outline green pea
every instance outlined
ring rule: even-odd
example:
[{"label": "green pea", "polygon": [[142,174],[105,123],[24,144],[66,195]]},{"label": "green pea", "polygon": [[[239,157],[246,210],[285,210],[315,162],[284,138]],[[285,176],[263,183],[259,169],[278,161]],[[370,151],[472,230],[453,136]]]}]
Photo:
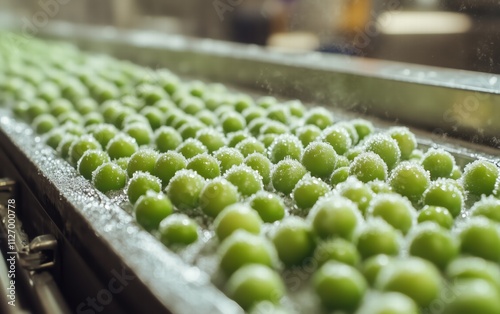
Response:
[{"label": "green pea", "polygon": [[214,129],[210,128],[204,128],[206,129],[199,130],[197,133],[195,138],[200,141],[203,145],[205,145],[210,153],[214,152],[223,147],[226,145],[226,139],[224,135],[220,132]]},{"label": "green pea", "polygon": [[279,258],[284,265],[289,267],[290,266],[299,265],[305,261],[305,259],[309,257],[313,254],[315,246],[314,240],[311,228],[302,218],[290,216],[284,219],[272,235],[272,240],[275,246]]},{"label": "green pea", "polygon": [[364,226],[363,224],[355,236],[355,243],[363,259],[366,259],[372,256],[380,254],[392,255],[396,255],[399,253],[400,243],[400,237],[397,231],[393,227],[383,220],[379,218],[368,220]]},{"label": "green pea", "polygon": [[123,157],[129,157],[133,155],[138,149],[137,143],[135,139],[125,134],[119,133],[109,141],[106,147],[106,150],[112,160],[117,159]]},{"label": "green pea", "polygon": [[497,263],[485,260],[478,257],[469,256],[465,257],[460,257],[452,261],[447,267],[445,272],[448,279],[454,281],[464,279],[482,279],[487,281],[494,285],[500,292],[500,268]]},{"label": "green pea", "polygon": [[134,206],[134,210],[136,219],[139,224],[147,230],[149,231],[158,229],[161,221],[166,217],[173,213],[173,207],[169,199],[162,193],[155,192],[149,189],[146,193],[140,196]]},{"label": "green pea", "polygon": [[443,228],[433,222],[426,222],[426,223],[419,225],[413,230],[409,236],[409,252],[411,255],[423,258],[435,264],[438,268],[443,269],[458,255],[458,245],[452,236],[449,230]]},{"label": "green pea", "polygon": [[320,197],[324,196],[326,194],[330,191],[329,185],[319,179],[312,177],[304,176],[296,185],[292,193],[294,201],[299,208],[305,209],[313,207]]},{"label": "green pea", "polygon": [[349,134],[346,129],[341,127],[337,127],[336,125],[324,129],[321,136],[321,140],[331,145],[335,150],[337,154],[342,155],[348,151],[351,147],[353,143],[351,138]]},{"label": "green pea", "polygon": [[225,287],[225,290],[228,296],[234,300],[243,308],[248,310],[253,306],[258,303],[265,300],[274,303],[278,303],[285,294],[285,286],[280,276],[275,272],[266,266],[257,264],[244,266],[234,273],[229,279]]},{"label": "green pea", "polygon": [[244,163],[251,168],[256,171],[261,175],[263,184],[266,186],[270,183],[271,179],[271,172],[272,164],[269,159],[265,156],[259,153],[252,153],[245,158]]},{"label": "green pea", "polygon": [[329,310],[337,310],[352,311],[356,309],[360,303],[367,289],[367,284],[365,279],[355,268],[351,266],[330,261],[323,265],[313,276],[313,285],[316,293],[319,297],[323,306]]},{"label": "green pea", "polygon": [[496,262],[500,262],[500,235],[497,224],[484,217],[473,217],[466,222],[463,225],[459,235],[461,242],[461,252]]},{"label": "green pea", "polygon": [[162,243],[168,246],[184,246],[189,245],[197,241],[199,231],[199,227],[195,221],[191,219],[187,216],[183,214],[171,214],[162,220],[159,225],[159,229],[160,239]]},{"label": "green pea", "polygon": [[433,206],[425,205],[419,213],[417,219],[419,223],[424,223],[422,222],[430,221],[434,222],[438,224],[442,227],[446,229],[451,229],[454,222],[453,217],[447,209],[443,207],[437,206]]},{"label": "green pea", "polygon": [[430,174],[432,180],[442,177],[446,178],[450,177],[455,165],[455,160],[453,156],[449,153],[441,149],[429,149],[423,157],[422,161],[422,165]]},{"label": "green pea", "polygon": [[479,196],[483,194],[487,195],[491,195],[494,191],[495,183],[499,175],[499,171],[497,166],[492,163],[488,161],[482,160],[477,160],[469,164],[468,164],[464,170],[462,180],[464,188],[470,193]]},{"label": "green pea", "polygon": [[266,148],[265,147],[261,142],[256,139],[252,137],[245,139],[237,144],[235,148],[239,150],[243,155],[245,157],[253,153],[264,153]]},{"label": "green pea", "polygon": [[371,134],[373,133],[374,129],[373,125],[370,121],[363,119],[355,119],[350,121],[353,126],[358,134],[359,141],[363,140],[365,138]]},{"label": "green pea", "polygon": [[106,152],[99,150],[87,150],[82,156],[78,162],[77,168],[79,173],[87,179],[91,181],[93,171],[97,169],[101,165],[105,163],[110,161],[110,159]]},{"label": "green pea", "polygon": [[177,171],[181,170],[186,168],[187,162],[184,156],[174,151],[170,151],[159,155],[155,163],[153,171],[153,175],[161,179],[163,186],[166,186],[170,181]]},{"label": "green pea", "polygon": [[191,169],[196,171],[199,174],[206,179],[212,179],[218,177],[220,174],[219,164],[216,158],[206,153],[204,153],[195,156],[189,160],[187,165],[187,169]]},{"label": "green pea", "polygon": [[262,179],[259,173],[246,165],[240,165],[234,166],[225,173],[224,177],[230,182],[238,188],[239,193],[245,196],[250,196],[254,194],[263,189]]},{"label": "green pea", "polygon": [[165,152],[176,149],[182,142],[182,137],[174,128],[166,126],[162,126],[155,131],[154,136],[154,141],[158,150],[161,152]]},{"label": "green pea", "polygon": [[136,152],[131,156],[127,165],[127,173],[129,177],[132,177],[135,172],[140,171],[147,172],[153,175],[156,162],[158,158],[158,154],[156,151],[149,149],[143,149]]},{"label": "green pea", "polygon": [[489,314],[500,313],[500,300],[498,290],[490,283],[481,279],[470,279],[466,280],[460,280],[454,283],[454,284],[451,288],[452,291],[459,291],[460,293],[459,297],[453,298],[450,302],[446,304],[443,313],[446,314],[463,314],[474,313]]},{"label": "green pea", "polygon": [[259,264],[271,267],[275,264],[276,254],[277,254],[272,244],[267,240],[264,237],[252,234],[244,230],[237,230],[224,240],[219,247],[217,251],[220,261],[220,268],[226,275],[230,275],[245,265],[254,264]]},{"label": "green pea", "polygon": [[227,147],[223,147],[213,153],[214,157],[218,159],[220,163],[220,168],[222,175],[228,170],[234,166],[242,164],[244,161],[244,157],[240,151],[234,148]]},{"label": "green pea", "polygon": [[337,236],[347,239],[351,238],[355,229],[360,222],[359,214],[356,205],[350,200],[340,196],[333,196],[331,197],[323,198],[317,202],[308,214],[308,219],[312,225],[315,233],[321,238],[325,239]]},{"label": "green pea", "polygon": [[313,142],[307,146],[303,153],[301,162],[308,171],[314,176],[321,178],[327,178],[331,175],[335,168],[337,163],[338,157],[333,147],[326,143],[320,142]]},{"label": "green pea", "polygon": [[72,142],[71,146],[69,148],[69,154],[70,160],[72,164],[76,164],[78,161],[87,150],[91,150],[95,149],[99,150],[102,149],[100,144],[92,136],[88,135],[84,135]]},{"label": "green pea", "polygon": [[377,194],[372,200],[367,210],[368,216],[373,217],[380,217],[390,224],[390,225],[399,230],[404,234],[408,232],[412,226],[416,215],[416,211],[410,202],[405,198],[397,194]]},{"label": "green pea", "polygon": [[53,129],[58,126],[58,122],[56,118],[49,114],[40,114],[33,120],[32,125],[33,129],[39,134],[43,134],[47,133]]},{"label": "green pea", "polygon": [[221,125],[223,130],[226,134],[244,129],[246,125],[246,122],[242,115],[236,112],[230,112],[224,116],[221,120]]},{"label": "green pea", "polygon": [[127,193],[129,201],[134,205],[140,197],[150,190],[156,192],[161,192],[161,181],[156,177],[146,172],[138,171],[133,174],[133,175],[129,182],[127,189]]},{"label": "green pea", "polygon": [[[415,135],[406,127],[392,127],[387,133],[396,141],[399,148],[401,152],[401,159],[406,160],[410,159],[413,152],[417,147],[417,143]],[[425,166],[423,167],[428,170]]]},{"label": "green pea", "polygon": [[372,287],[375,283],[376,279],[381,270],[387,266],[391,264],[395,257],[383,254],[379,254],[370,257],[364,261],[361,266],[361,270],[365,278]]},{"label": "green pea", "polygon": [[207,153],[208,149],[198,140],[191,138],[189,138],[182,143],[177,147],[176,151],[182,154],[184,157],[188,159],[200,154]]},{"label": "green pea", "polygon": [[332,187],[334,187],[339,184],[346,181],[349,177],[350,173],[350,171],[349,167],[340,167],[333,172],[330,178],[330,183]]},{"label": "green pea", "polygon": [[362,153],[355,158],[354,159],[349,168],[349,173],[357,178],[361,181],[366,183],[371,181],[378,180],[385,181],[387,174],[387,166],[383,159],[378,155],[372,152],[365,152],[367,153]]},{"label": "green pea", "polygon": [[119,190],[125,187],[126,183],[127,177],[126,171],[121,168],[117,165],[110,162],[106,162],[99,166],[92,174],[92,181],[95,187],[100,191],[104,193],[114,190]]},{"label": "green pea", "polygon": [[446,180],[439,179],[433,182],[432,182],[423,195],[423,203],[427,205],[443,207],[447,209],[453,217],[457,217],[460,213],[464,205],[463,194],[456,185]]},{"label": "green pea", "polygon": [[249,205],[258,213],[264,222],[274,222],[282,219],[285,215],[285,206],[283,201],[278,195],[262,190],[254,194],[250,199]]},{"label": "green pea", "polygon": [[237,189],[232,183],[221,177],[219,177],[207,183],[201,192],[200,199],[200,206],[203,212],[207,215],[212,217],[216,217],[223,209],[232,204],[238,202],[239,198],[239,194]]},{"label": "green pea", "polygon": [[304,115],[304,120],[305,124],[310,125],[314,125],[318,127],[322,130],[329,126],[333,124],[333,118],[331,112],[324,108],[320,107],[316,107],[311,109]]},{"label": "green pea", "polygon": [[200,196],[205,184],[204,178],[192,170],[183,169],[176,172],[170,181],[166,189],[167,195],[175,206],[181,210],[192,209],[199,205]]},{"label": "green pea", "polygon": [[366,139],[365,146],[366,151],[370,151],[380,156],[387,165],[388,169],[392,169],[399,161],[401,157],[401,152],[397,141],[385,134],[378,134]]},{"label": "green pea", "polygon": [[337,261],[337,262],[353,266],[356,266],[359,262],[360,256],[355,246],[350,242],[344,239],[340,238],[333,238],[319,243],[314,253],[314,260],[320,265],[322,265],[329,261]]},{"label": "green pea", "polygon": [[305,125],[300,127],[295,130],[295,134],[297,137],[302,143],[304,147],[306,147],[311,143],[319,139],[319,138],[321,134],[321,129],[314,125]]},{"label": "green pea", "polygon": [[421,166],[411,162],[406,161],[401,163],[393,170],[389,179],[389,183],[394,191],[404,196],[405,196],[413,202],[418,202],[422,197],[422,195],[427,188],[430,181],[428,172]]},{"label": "green pea", "polygon": [[423,259],[413,257],[395,260],[389,265],[382,269],[377,277],[375,285],[377,289],[384,291],[390,291],[399,292],[408,296],[414,300],[419,306],[424,307],[428,306],[438,297],[441,290],[441,277],[437,268],[431,263]]},{"label": "green pea", "polygon": [[370,187],[353,177],[351,177],[344,182],[337,185],[336,189],[340,194],[340,195],[345,197],[356,203],[358,208],[364,216],[365,215],[371,200],[376,195],[370,188]]},{"label": "green pea", "polygon": [[290,159],[286,159],[277,163],[273,170],[271,176],[272,184],[275,190],[282,193],[287,194],[291,193],[294,187],[307,172],[304,166],[299,162],[295,160]]},{"label": "green pea", "polygon": [[138,145],[146,145],[150,143],[152,139],[153,136],[152,131],[149,125],[144,124],[140,122],[134,122],[124,127],[123,132],[135,139]]},{"label": "green pea", "polygon": [[262,221],[257,212],[247,205],[240,203],[236,203],[228,206],[219,213],[214,221],[214,229],[216,234],[220,241],[225,239],[237,230],[244,230],[250,233],[259,234],[261,229]]},{"label": "green pea", "polygon": [[479,201],[474,204],[471,209],[471,214],[474,216],[483,216],[500,223],[500,200],[492,196],[487,196],[489,197],[484,197]]},{"label": "green pea", "polygon": [[415,302],[412,299],[405,295],[397,292],[390,292],[386,293],[379,293],[372,295],[368,298],[366,298],[360,307],[354,314],[397,314],[401,313],[410,314],[417,314],[421,313]]},{"label": "green pea", "polygon": [[109,124],[100,124],[98,125],[92,129],[91,133],[94,137],[101,145],[103,147],[107,147],[108,144],[110,140],[114,138],[118,133],[119,132],[117,128],[113,125]]}]

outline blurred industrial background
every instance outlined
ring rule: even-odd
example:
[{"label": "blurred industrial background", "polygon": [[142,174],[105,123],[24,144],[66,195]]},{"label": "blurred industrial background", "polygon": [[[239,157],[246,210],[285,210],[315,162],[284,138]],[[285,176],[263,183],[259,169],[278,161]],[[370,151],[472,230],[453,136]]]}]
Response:
[{"label": "blurred industrial background", "polygon": [[481,0],[186,0],[180,1],[168,0],[1,0],[0,13],[19,16],[22,20],[26,32],[35,33],[50,20],[64,20],[73,22],[115,26],[122,28],[146,29],[195,37],[200,37],[256,44],[291,52],[320,51],[344,54],[493,73],[500,73],[500,31],[500,6],[497,1]]}]

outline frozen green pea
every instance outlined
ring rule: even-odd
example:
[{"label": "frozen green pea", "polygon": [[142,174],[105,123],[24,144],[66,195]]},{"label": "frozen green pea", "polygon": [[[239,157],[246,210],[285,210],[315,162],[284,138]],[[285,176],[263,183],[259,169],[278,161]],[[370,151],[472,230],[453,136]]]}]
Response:
[{"label": "frozen green pea", "polygon": [[223,147],[226,146],[226,137],[220,132],[212,128],[206,128],[198,131],[195,138],[205,145],[210,153],[214,152]]},{"label": "frozen green pea", "polygon": [[307,171],[303,165],[299,162],[295,160],[290,159],[286,159],[277,163],[273,169],[271,174],[271,178],[272,184],[275,190],[282,193],[287,194],[291,193],[296,184],[300,181]]},{"label": "frozen green pea", "polygon": [[356,309],[360,303],[367,289],[367,285],[366,281],[356,268],[351,266],[330,261],[325,264],[314,274],[312,279],[315,292],[319,297],[323,306],[329,310],[334,310],[352,311]]},{"label": "frozen green pea", "polygon": [[401,159],[406,160],[410,159],[412,153],[417,147],[417,143],[415,135],[406,127],[392,127],[388,132],[388,133],[392,139],[396,140],[398,146],[401,152]]},{"label": "frozen green pea", "polygon": [[92,181],[95,187],[100,191],[104,193],[114,190],[119,190],[125,187],[126,183],[127,177],[126,171],[121,168],[117,165],[111,162],[106,162],[99,166],[92,174]]},{"label": "frozen green pea", "polygon": [[178,209],[183,210],[192,209],[199,205],[201,193],[206,184],[205,179],[194,171],[192,170],[185,169],[177,171],[166,188],[167,194],[171,201]]},{"label": "frozen green pea", "polygon": [[499,172],[498,167],[494,164],[488,161],[482,160],[476,160],[466,166],[462,178],[463,186],[469,193],[480,196],[481,194],[490,195],[493,193],[496,181],[499,176]]},{"label": "frozen green pea", "polygon": [[421,163],[425,170],[429,171],[432,180],[442,177],[446,178],[450,177],[455,165],[455,160],[453,156],[448,152],[447,152],[442,149],[429,149],[425,154],[422,159]]},{"label": "frozen green pea", "polygon": [[193,138],[189,138],[180,144],[176,149],[176,151],[180,153],[185,157],[188,159],[200,154],[206,153],[209,151],[208,150],[200,141]]},{"label": "frozen green pea", "polygon": [[269,159],[265,156],[259,153],[252,153],[245,158],[244,163],[251,168],[255,170],[261,175],[263,183],[266,187],[268,185],[271,179],[270,177],[271,173],[272,164]]},{"label": "frozen green pea", "polygon": [[230,298],[234,300],[243,308],[248,310],[260,302],[265,301],[271,302],[271,304],[278,303],[285,294],[286,289],[280,275],[266,266],[257,264],[250,265],[244,266],[234,273],[229,279],[225,287],[225,291]]},{"label": "frozen green pea", "polygon": [[366,152],[360,154],[354,159],[349,168],[349,173],[357,178],[361,181],[365,183],[376,180],[386,181],[385,180],[387,177],[387,166],[383,159],[378,155],[372,152]]},{"label": "frozen green pea", "polygon": [[88,150],[98,149],[98,150],[102,149],[100,145],[95,138],[90,135],[84,135],[74,141],[69,148],[69,155],[71,163],[76,164],[83,154]]},{"label": "frozen green pea", "polygon": [[321,136],[321,140],[331,145],[335,150],[337,154],[342,155],[348,151],[351,147],[353,143],[351,138],[349,134],[346,129],[341,127],[337,127],[336,125],[324,129]]},{"label": "frozen green pea", "polygon": [[308,215],[308,219],[312,225],[314,231],[320,238],[325,239],[333,237],[341,237],[347,239],[351,239],[354,231],[360,222],[360,217],[356,205],[348,199],[340,196],[333,196],[320,199],[311,210]]},{"label": "frozen green pea", "polygon": [[462,193],[456,185],[449,181],[441,179],[438,179],[430,184],[430,185],[425,191],[422,198],[425,205],[436,206],[440,206],[446,208],[450,212],[453,217],[457,217],[460,213],[464,205],[464,201]]},{"label": "frozen green pea", "polygon": [[232,204],[238,202],[239,198],[239,194],[237,189],[232,183],[221,177],[218,177],[207,183],[201,192],[200,197],[200,206],[203,212],[207,215],[211,217],[216,217],[223,209]]},{"label": "frozen green pea", "polygon": [[146,193],[140,196],[134,206],[134,211],[137,222],[148,231],[157,230],[163,219],[173,213],[173,208],[172,204],[166,195],[162,193],[155,192],[149,189]]},{"label": "frozen green pea", "polygon": [[274,222],[282,219],[285,215],[285,205],[282,199],[278,195],[262,190],[254,194],[250,199],[249,204],[260,216],[264,222]]},{"label": "frozen green pea", "polygon": [[179,214],[177,213],[169,215],[161,221],[159,225],[159,229],[160,239],[162,243],[168,246],[184,246],[189,245],[193,243],[198,239],[199,227],[197,223],[184,214]]},{"label": "frozen green pea", "polygon": [[82,156],[78,162],[77,167],[78,172],[84,177],[89,180],[91,180],[93,171],[97,169],[101,165],[105,163],[110,161],[110,159],[106,152],[99,150],[87,150]]},{"label": "frozen green pea", "polygon": [[478,216],[479,217],[473,217],[466,221],[461,227],[459,235],[461,247],[461,253],[481,257],[498,263],[500,260],[500,234],[498,225],[487,218]]},{"label": "frozen green pea", "polygon": [[159,192],[161,191],[161,180],[147,172],[138,171],[133,173],[133,175],[128,184],[127,189],[127,194],[129,201],[133,204],[135,204],[139,198],[143,195],[145,195],[148,191]]},{"label": "frozen green pea", "polygon": [[152,131],[150,126],[139,122],[135,122],[133,123],[128,125],[123,128],[123,132],[128,135],[135,139],[138,145],[146,145],[150,143],[152,139],[153,135]]},{"label": "frozen green pea", "polygon": [[321,107],[317,107],[310,109],[304,116],[304,123],[310,125],[314,125],[318,127],[322,130],[329,126],[333,124],[333,117],[331,113],[326,109]]},{"label": "frozen green pea", "polygon": [[159,155],[155,163],[153,171],[153,175],[161,179],[163,186],[166,186],[170,181],[170,180],[175,174],[178,171],[186,168],[187,162],[184,156],[174,151],[170,151]]},{"label": "frozen green pea", "polygon": [[379,217],[383,219],[395,228],[399,230],[405,235],[413,225],[416,214],[416,210],[407,199],[397,194],[393,193],[391,194],[379,194],[375,195],[369,205],[367,211],[368,217]]},{"label": "frozen green pea", "polygon": [[401,152],[397,141],[385,134],[377,134],[366,139],[365,146],[366,151],[373,152],[381,157],[386,164],[388,169],[392,169],[399,161],[401,157]]},{"label": "frozen green pea", "polygon": [[321,129],[318,127],[314,125],[305,125],[300,127],[295,130],[295,134],[302,143],[304,147],[306,147],[311,143],[319,139],[319,138],[321,134]]},{"label": "frozen green pea", "polygon": [[250,233],[259,234],[262,226],[262,221],[258,213],[246,204],[236,203],[228,206],[221,211],[214,220],[214,229],[216,234],[220,241],[225,239],[237,230],[244,230]]},{"label": "frozen green pea", "polygon": [[414,300],[419,306],[424,307],[429,306],[439,295],[442,288],[441,276],[437,268],[431,263],[423,259],[412,257],[396,260],[389,265],[383,268],[377,277],[375,285],[378,289],[385,291],[390,291],[399,292],[408,296]]},{"label": "frozen green pea", "polygon": [[243,140],[237,144],[235,148],[239,150],[243,155],[245,157],[246,157],[253,153],[261,153],[261,154],[265,153],[266,148],[265,147],[263,143],[252,137],[250,137]]},{"label": "frozen green pea", "polygon": [[166,152],[171,150],[175,150],[182,142],[182,137],[174,128],[166,126],[161,126],[155,131],[154,136],[154,141],[158,150],[161,152]]},{"label": "frozen green pea", "polygon": [[269,149],[269,158],[272,163],[277,163],[282,160],[286,158],[292,158],[290,159],[300,160],[302,153],[303,148],[301,142],[294,136],[287,134],[283,134],[275,138]]},{"label": "frozen green pea", "polygon": [[399,253],[400,243],[400,237],[397,231],[390,225],[382,219],[378,218],[371,219],[358,230],[355,236],[355,243],[363,259],[366,259],[372,256],[380,254],[392,255],[396,255]]},{"label": "frozen green pea", "polygon": [[327,178],[331,175],[335,168],[338,157],[333,147],[326,143],[320,142],[313,142],[307,146],[303,153],[301,161],[305,168],[314,176],[322,178]]},{"label": "frozen green pea", "polygon": [[484,197],[479,201],[474,204],[471,208],[471,214],[474,216],[483,216],[500,223],[500,201],[497,197],[489,196],[488,197]]},{"label": "frozen green pea", "polygon": [[429,185],[430,181],[429,174],[422,166],[408,161],[405,161],[396,166],[392,171],[389,179],[389,183],[394,191],[404,196],[405,196],[413,202],[418,202],[422,197],[422,195]]},{"label": "frozen green pea", "polygon": [[227,171],[234,166],[242,164],[244,161],[244,157],[242,153],[238,150],[234,148],[227,147],[223,147],[213,153],[213,156],[219,160],[221,173],[223,174]]},{"label": "frozen green pea", "polygon": [[372,287],[375,283],[376,279],[381,270],[386,266],[391,264],[395,257],[384,254],[379,254],[370,257],[365,260],[362,264],[360,268],[365,278]]},{"label": "frozen green pea", "polygon": [[112,160],[117,159],[123,157],[129,157],[138,150],[138,146],[136,140],[129,136],[122,133],[119,133],[109,141],[106,147],[106,150]]},{"label": "frozen green pea", "polygon": [[129,177],[132,177],[135,172],[140,171],[147,172],[153,175],[156,162],[158,158],[158,154],[156,151],[149,149],[143,149],[136,152],[131,156],[127,165],[127,172]]},{"label": "frozen green pea", "polygon": [[237,187],[240,194],[244,196],[250,196],[254,194],[263,189],[262,179],[259,173],[248,166],[244,164],[234,166],[225,173],[224,176],[227,180]]},{"label": "frozen green pea", "polygon": [[356,266],[359,262],[360,256],[356,248],[353,243],[341,238],[333,238],[319,243],[314,253],[314,260],[320,265],[322,265],[329,261],[337,261],[337,262],[353,266]]},{"label": "frozen green pea", "polygon": [[191,169],[195,171],[199,174],[206,179],[212,179],[218,177],[220,174],[219,162],[216,158],[206,153],[202,153],[193,157],[189,160],[186,168]]},{"label": "frozen green pea", "polygon": [[237,230],[224,240],[218,248],[217,253],[220,259],[220,268],[226,275],[230,275],[245,265],[254,264],[259,264],[271,267],[275,264],[276,256],[277,254],[272,244],[265,238],[261,236],[252,234],[244,230]]},{"label": "frozen green pea", "polygon": [[417,219],[420,224],[427,221],[431,221],[436,223],[442,227],[446,229],[451,229],[454,222],[453,217],[447,209],[443,207],[437,206],[433,206],[425,205],[420,211]]},{"label": "frozen green pea", "polygon": [[320,197],[324,196],[326,194],[330,191],[329,185],[317,178],[311,177],[307,175],[299,181],[292,192],[293,198],[296,204],[300,208],[305,209],[313,207]]},{"label": "frozen green pea", "polygon": [[313,254],[315,246],[313,235],[310,225],[301,218],[292,216],[291,216],[284,219],[277,228],[272,235],[272,241],[276,249],[279,258],[284,265],[289,267],[303,263],[305,259],[309,257]]}]

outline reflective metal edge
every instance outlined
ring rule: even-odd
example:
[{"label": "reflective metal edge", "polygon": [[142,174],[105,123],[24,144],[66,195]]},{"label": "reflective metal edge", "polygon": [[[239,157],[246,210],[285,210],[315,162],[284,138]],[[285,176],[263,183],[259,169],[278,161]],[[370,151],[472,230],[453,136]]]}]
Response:
[{"label": "reflective metal edge", "polygon": [[142,296],[147,296],[151,293],[156,302],[163,304],[165,310],[174,313],[244,313],[236,303],[229,299],[211,283],[209,276],[198,269],[185,264],[177,255],[171,252],[155,238],[136,224],[133,218],[104,195],[95,189],[90,182],[81,177],[69,163],[57,157],[56,152],[44,144],[25,123],[15,121],[5,110],[0,109],[0,144],[22,168],[25,179],[37,189],[44,202],[52,204],[55,217],[62,222],[65,236],[77,247],[91,265],[96,266],[96,271],[103,273],[103,277],[112,277],[109,273],[122,271],[122,267],[136,278],[130,279],[138,282],[139,289],[134,290],[138,293],[131,295],[126,289],[114,296],[122,299],[127,294],[125,304],[131,312],[148,312],[152,305]]},{"label": "reflective metal edge", "polygon": [[[52,22],[37,31],[39,36],[70,41],[87,50],[105,53],[152,67],[167,67],[180,74],[204,77],[210,80],[242,86],[284,97],[294,97],[324,105],[345,109],[420,128],[438,134],[448,134],[495,147],[500,147],[500,124],[496,122],[500,117],[500,75],[464,71],[337,55],[316,53],[302,54],[286,54],[255,46],[242,45],[205,39],[194,39],[148,31],[122,30],[111,27],[101,27],[58,22]],[[21,18],[1,23],[22,32]]]}]

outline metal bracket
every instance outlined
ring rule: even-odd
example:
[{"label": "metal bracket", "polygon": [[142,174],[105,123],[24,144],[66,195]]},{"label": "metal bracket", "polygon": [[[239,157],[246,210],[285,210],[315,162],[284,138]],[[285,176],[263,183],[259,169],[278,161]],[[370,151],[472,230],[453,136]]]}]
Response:
[{"label": "metal bracket", "polygon": [[29,270],[37,270],[46,269],[55,266],[55,261],[57,246],[57,239],[52,235],[48,234],[46,235],[42,235],[35,238],[28,245],[23,247],[19,253],[19,261],[21,266]]}]

